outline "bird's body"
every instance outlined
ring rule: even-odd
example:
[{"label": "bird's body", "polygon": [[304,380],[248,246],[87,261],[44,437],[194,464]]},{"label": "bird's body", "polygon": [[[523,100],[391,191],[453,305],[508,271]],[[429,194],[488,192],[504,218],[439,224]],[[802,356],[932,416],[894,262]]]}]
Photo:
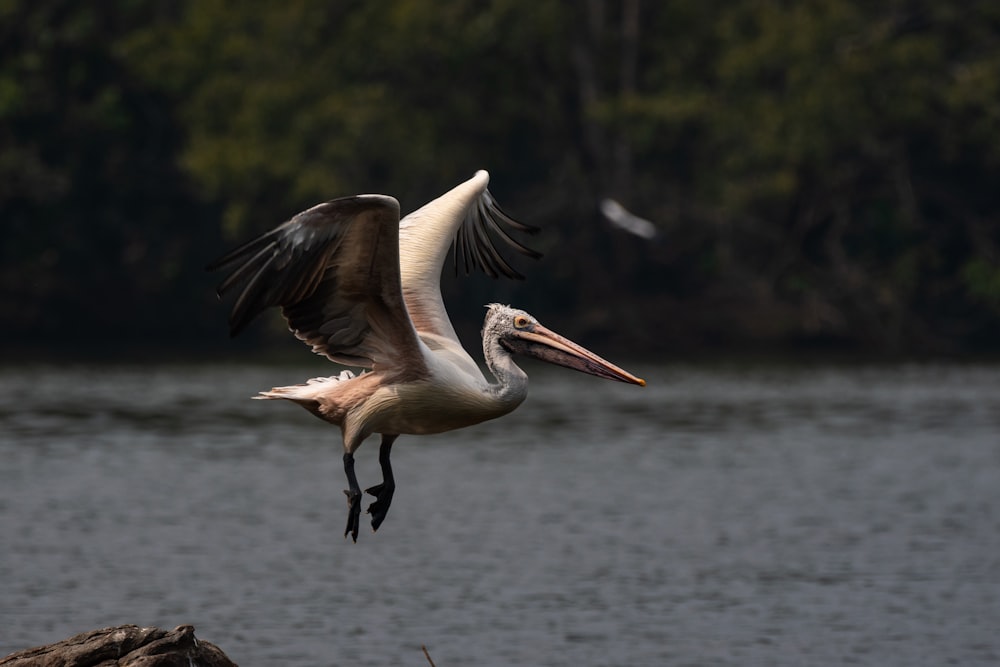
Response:
[{"label": "bird's body", "polygon": [[391,371],[369,371],[356,375],[346,371],[337,376],[313,379],[302,385],[279,387],[263,392],[255,398],[288,399],[298,403],[320,418],[341,427],[346,448],[353,450],[372,433],[427,435],[461,428],[502,416],[516,408],[526,397],[526,383],[512,391],[502,392],[489,384],[477,367],[474,374],[449,362],[449,355],[431,351],[427,348],[428,374],[415,378],[405,378]]},{"label": "bird's body", "polygon": [[640,385],[644,382],[544,327],[526,312],[496,304],[489,306],[483,332],[484,357],[495,381],[489,381],[462,346],[450,322],[440,294],[439,279],[450,245],[455,244],[456,260],[495,276],[522,277],[500,256],[490,232],[523,254],[538,255],[510,237],[507,230],[533,231],[503,214],[486,188],[489,175],[482,170],[469,180],[400,220],[398,202],[382,194],[347,197],[315,206],[221,258],[211,268],[229,268],[231,272],[219,287],[220,295],[243,284],[229,320],[233,336],[266,307],[279,306],[296,336],[333,361],[367,370],[356,375],[347,370],[338,375],[262,392],[255,398],[292,400],[342,430],[350,509],[347,530],[356,540],[361,495],[353,469],[353,453],[370,434],[382,434],[380,453],[384,482],[368,491],[378,498],[369,509],[376,529],[384,518],[395,488],[388,454],[398,434],[426,435],[465,427],[510,413],[527,397],[527,375],[512,362],[511,352],[520,352],[603,377]]}]

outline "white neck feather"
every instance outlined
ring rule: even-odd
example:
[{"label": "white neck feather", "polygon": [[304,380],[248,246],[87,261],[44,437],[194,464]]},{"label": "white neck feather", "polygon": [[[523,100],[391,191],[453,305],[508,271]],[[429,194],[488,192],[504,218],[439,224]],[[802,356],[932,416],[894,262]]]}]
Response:
[{"label": "white neck feather", "polygon": [[498,382],[490,385],[490,391],[495,395],[497,399],[512,410],[527,397],[528,379],[527,374],[515,364],[509,352],[503,348],[495,338],[488,338],[483,341],[484,355],[487,366]]}]

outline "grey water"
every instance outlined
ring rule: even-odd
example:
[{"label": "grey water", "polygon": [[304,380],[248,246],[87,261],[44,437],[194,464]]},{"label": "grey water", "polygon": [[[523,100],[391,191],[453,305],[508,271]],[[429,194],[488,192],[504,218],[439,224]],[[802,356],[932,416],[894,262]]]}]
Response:
[{"label": "grey water", "polygon": [[[650,383],[641,389],[534,365],[528,402],[503,419],[445,435],[399,438],[393,453],[397,487],[393,508],[377,534],[366,523],[356,545],[342,536],[347,513],[338,432],[292,404],[247,400],[256,390],[300,382],[327,366],[158,365],[18,366],[0,370],[0,655],[124,622],[165,628],[189,623],[241,665],[425,665],[424,644],[437,665],[986,665],[1000,659],[1000,367],[985,365],[630,365]],[[374,438],[357,453],[361,486],[380,481]]]}]

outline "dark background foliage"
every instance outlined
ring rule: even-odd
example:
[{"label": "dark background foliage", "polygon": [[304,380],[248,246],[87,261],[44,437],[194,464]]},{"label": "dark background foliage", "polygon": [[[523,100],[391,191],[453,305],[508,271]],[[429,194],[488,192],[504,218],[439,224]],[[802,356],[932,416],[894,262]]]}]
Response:
[{"label": "dark background foliage", "polygon": [[[487,301],[511,301],[600,349],[659,355],[704,351],[846,350],[880,355],[996,352],[1000,319],[1000,5],[989,3],[709,0],[560,2],[553,0],[330,2],[201,2],[13,0],[0,3],[0,341],[9,355],[54,344],[66,354],[154,348],[197,353],[227,346],[222,309],[202,266],[225,248],[321,200],[361,192],[392,193],[408,211],[486,167],[495,196],[514,217],[544,228],[535,243],[547,256],[539,263],[521,262],[524,284],[445,278],[446,299],[461,331],[474,337]],[[635,237],[607,223],[597,205],[609,196],[657,226],[654,240]],[[245,345],[286,340],[275,317],[249,332]]]}]

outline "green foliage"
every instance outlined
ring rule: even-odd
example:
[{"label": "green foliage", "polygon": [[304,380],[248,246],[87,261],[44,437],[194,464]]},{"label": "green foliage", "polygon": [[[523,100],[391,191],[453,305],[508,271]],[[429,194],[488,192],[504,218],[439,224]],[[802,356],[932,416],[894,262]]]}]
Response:
[{"label": "green foliage", "polygon": [[[961,349],[966,343],[995,348],[1000,320],[997,283],[1000,146],[1000,10],[995,3],[861,2],[854,0],[696,2],[509,0],[239,3],[211,0],[164,5],[146,0],[123,0],[90,8],[53,0],[0,2],[0,210],[6,231],[0,311],[32,326],[64,327],[70,311],[83,318],[93,293],[113,294],[139,312],[152,293],[164,304],[203,301],[198,267],[220,244],[261,230],[320,200],[361,191],[391,192],[410,210],[482,167],[490,169],[499,198],[516,216],[543,226],[546,261],[526,287],[445,284],[451,297],[468,300],[452,312],[479,315],[478,303],[504,297],[622,343],[669,350],[672,344],[833,342],[893,351]],[[597,212],[597,202],[608,195],[657,224],[663,240],[644,242],[609,227]],[[14,290],[13,279],[28,272],[31,288]],[[105,317],[109,325],[130,319],[118,309]]]},{"label": "green foliage", "polygon": [[971,295],[995,309],[1000,309],[1000,268],[981,258],[968,261],[963,267],[962,276]]},{"label": "green foliage", "polygon": [[151,20],[150,12],[140,4],[126,1],[89,6],[63,2],[6,1],[0,10],[0,214],[5,238],[0,248],[0,310],[7,339],[57,341],[70,351],[82,340],[113,338],[115,332],[166,335],[172,326],[183,330],[182,313],[190,314],[191,280],[188,265],[193,220],[184,216],[192,209],[183,178],[175,168],[171,145],[177,143],[177,132],[165,100],[148,89],[113,52],[114,41]]},{"label": "green foliage", "polygon": [[217,1],[190,3],[179,21],[136,35],[125,51],[150,81],[161,81],[167,94],[184,101],[180,111],[190,138],[181,160],[210,196],[227,201],[226,226],[234,233],[272,224],[276,212],[286,213],[335,195],[375,188],[404,195],[426,192],[482,166],[484,145],[503,151],[513,124],[537,132],[537,102],[548,94],[546,82],[527,80],[509,65],[527,66],[525,42],[540,40],[550,26],[556,3],[537,3],[532,22],[519,21],[517,3],[497,3],[487,12],[477,12],[475,2],[320,3],[298,0],[282,3],[230,3]]}]

